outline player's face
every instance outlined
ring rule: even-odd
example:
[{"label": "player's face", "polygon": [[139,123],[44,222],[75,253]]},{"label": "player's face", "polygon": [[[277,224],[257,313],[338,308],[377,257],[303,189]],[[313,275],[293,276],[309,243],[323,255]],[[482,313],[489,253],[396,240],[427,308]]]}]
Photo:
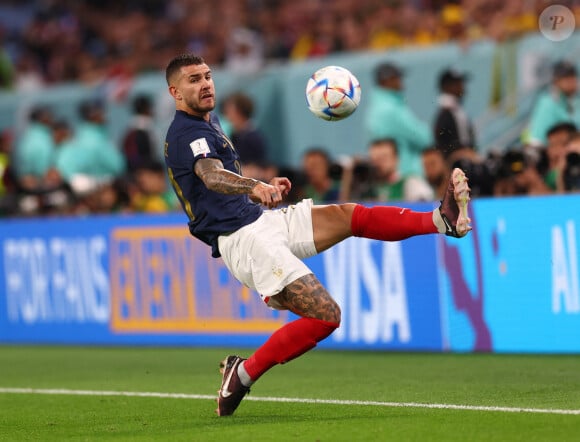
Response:
[{"label": "player's face", "polygon": [[170,91],[176,100],[178,109],[200,116],[204,116],[209,112],[215,108],[215,92],[213,80],[210,68],[205,64],[195,65],[185,66],[181,68],[179,74],[170,87]]}]

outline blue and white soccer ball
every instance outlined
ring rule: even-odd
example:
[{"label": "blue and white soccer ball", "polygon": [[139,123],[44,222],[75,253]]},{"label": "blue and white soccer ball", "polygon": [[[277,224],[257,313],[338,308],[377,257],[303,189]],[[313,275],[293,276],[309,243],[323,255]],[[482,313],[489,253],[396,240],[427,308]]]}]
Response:
[{"label": "blue and white soccer ball", "polygon": [[309,110],[316,116],[325,120],[332,121],[341,120],[351,115],[357,108],[360,102],[361,96],[361,90],[359,80],[348,70],[339,66],[326,66],[316,71],[310,78],[307,83],[306,90],[306,97]]}]

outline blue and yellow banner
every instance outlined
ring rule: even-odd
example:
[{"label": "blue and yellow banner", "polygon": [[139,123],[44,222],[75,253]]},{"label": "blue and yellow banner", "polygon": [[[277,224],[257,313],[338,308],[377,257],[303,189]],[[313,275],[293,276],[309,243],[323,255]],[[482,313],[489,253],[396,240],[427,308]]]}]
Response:
[{"label": "blue and yellow banner", "polygon": [[[320,347],[343,349],[527,352],[580,352],[580,302],[579,265],[580,195],[562,196],[474,200],[471,207],[474,231],[462,240],[430,234],[399,242],[382,242],[352,237],[306,262],[342,307],[343,323]],[[129,215],[96,216],[80,218],[8,220],[0,221],[0,343],[62,343],[66,344],[244,346],[254,347],[295,316],[266,307],[258,295],[234,280],[220,259],[211,258],[209,248],[189,235],[185,217],[179,213],[161,216]],[[407,205],[416,210],[432,210],[433,205]]]}]

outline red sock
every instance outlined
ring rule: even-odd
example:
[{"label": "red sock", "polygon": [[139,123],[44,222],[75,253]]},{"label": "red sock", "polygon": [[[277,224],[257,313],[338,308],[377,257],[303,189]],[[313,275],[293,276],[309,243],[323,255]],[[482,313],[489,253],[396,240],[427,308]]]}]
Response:
[{"label": "red sock", "polygon": [[415,212],[409,209],[389,206],[377,206],[369,208],[361,205],[357,205],[353,212],[351,223],[351,228],[354,236],[387,241],[396,241],[423,234],[438,233],[437,227],[433,224],[432,212]]},{"label": "red sock", "polygon": [[257,351],[244,362],[244,368],[253,381],[257,380],[262,374],[275,365],[285,363],[301,355],[316,346],[317,342],[321,341],[332,333],[339,325],[337,323],[325,321],[313,318],[301,318],[285,325],[274,333]]}]

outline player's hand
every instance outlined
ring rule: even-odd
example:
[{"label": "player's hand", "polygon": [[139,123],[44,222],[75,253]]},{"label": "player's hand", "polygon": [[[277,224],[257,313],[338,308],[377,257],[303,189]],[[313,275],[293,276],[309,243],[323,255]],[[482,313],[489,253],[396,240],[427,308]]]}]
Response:
[{"label": "player's hand", "polygon": [[287,196],[291,189],[291,184],[290,180],[286,177],[275,177],[270,180],[270,185],[275,186],[280,192],[282,196]]},{"label": "player's hand", "polygon": [[258,182],[252,189],[250,194],[250,198],[254,201],[259,202],[263,205],[269,208],[274,208],[278,206],[282,200],[282,189],[276,186],[268,184],[262,182]]}]

